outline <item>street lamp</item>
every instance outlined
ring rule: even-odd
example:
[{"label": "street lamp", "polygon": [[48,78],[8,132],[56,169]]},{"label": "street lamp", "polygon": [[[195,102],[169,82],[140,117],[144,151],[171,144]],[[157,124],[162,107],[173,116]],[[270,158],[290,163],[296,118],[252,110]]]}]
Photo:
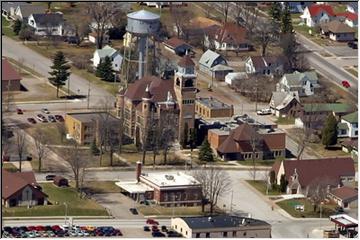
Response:
[{"label": "street lamp", "polygon": [[67,217],[68,206],[66,202],[63,203],[65,207],[65,223],[66,225]]}]

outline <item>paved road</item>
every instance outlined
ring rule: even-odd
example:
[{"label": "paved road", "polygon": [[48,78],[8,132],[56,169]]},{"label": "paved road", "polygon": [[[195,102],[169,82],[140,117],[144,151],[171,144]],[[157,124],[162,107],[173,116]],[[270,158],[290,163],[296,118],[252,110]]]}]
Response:
[{"label": "paved road", "polygon": [[[36,69],[37,72],[45,77],[48,77],[51,64],[52,66],[51,60],[39,54],[23,45],[22,42],[18,42],[11,39],[5,36],[2,36],[2,55],[18,60],[21,58],[23,64],[32,69]],[[90,107],[95,107],[102,106],[105,99],[113,102],[116,99],[112,95],[103,89],[94,85],[95,84],[90,84],[87,80],[73,73],[72,73],[70,77],[70,90],[77,93],[81,95],[87,96],[90,87]],[[70,108],[74,105],[75,108],[83,107],[87,107],[87,100],[79,102],[69,103],[68,106]],[[55,104],[58,108],[58,103],[54,104],[50,102],[48,107],[51,108]],[[34,107],[39,105],[32,105],[33,109]]]}]

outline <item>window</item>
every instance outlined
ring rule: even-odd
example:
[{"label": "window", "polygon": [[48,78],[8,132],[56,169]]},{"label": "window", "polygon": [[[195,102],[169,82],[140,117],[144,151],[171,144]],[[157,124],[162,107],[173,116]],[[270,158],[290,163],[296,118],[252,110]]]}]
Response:
[{"label": "window", "polygon": [[358,134],[358,131],[355,131],[355,136],[359,135]]},{"label": "window", "polygon": [[353,126],[354,128],[358,128],[358,123],[354,123]]},{"label": "window", "polygon": [[182,228],[180,228],[180,232],[182,233]]},{"label": "window", "polygon": [[189,233],[186,231],[185,234],[186,235]]},{"label": "window", "polygon": [[244,231],[243,236],[246,236],[248,234],[245,232]]},{"label": "window", "polygon": [[205,235],[206,238],[210,238],[210,233],[206,233],[206,237]]},{"label": "window", "polygon": [[227,232],[223,232],[223,237],[227,237]]},{"label": "window", "polygon": [[236,231],[233,231],[232,236],[235,237],[236,237]]},{"label": "window", "polygon": [[200,233],[196,233],[196,238],[200,238]]},{"label": "window", "polygon": [[177,225],[175,225],[175,229],[177,229]]}]

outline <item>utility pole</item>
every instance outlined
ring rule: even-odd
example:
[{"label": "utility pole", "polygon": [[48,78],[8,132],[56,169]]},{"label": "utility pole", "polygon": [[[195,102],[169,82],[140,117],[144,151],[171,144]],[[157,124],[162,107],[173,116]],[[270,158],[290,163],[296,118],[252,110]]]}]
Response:
[{"label": "utility pole", "polygon": [[69,76],[68,83],[68,97],[70,94],[70,78]]},{"label": "utility pole", "polygon": [[231,193],[231,197],[230,210],[230,215],[232,213],[233,199],[233,189]]},{"label": "utility pole", "polygon": [[87,109],[89,109],[90,99],[90,81],[88,81],[88,87],[87,102]]},{"label": "utility pole", "polygon": [[65,207],[65,223],[64,223],[66,226],[67,216],[68,206],[66,202],[63,203]]},{"label": "utility pole", "polygon": [[256,90],[255,88],[256,94],[255,109],[255,112],[257,112],[258,97],[258,80],[256,77],[255,84]]}]

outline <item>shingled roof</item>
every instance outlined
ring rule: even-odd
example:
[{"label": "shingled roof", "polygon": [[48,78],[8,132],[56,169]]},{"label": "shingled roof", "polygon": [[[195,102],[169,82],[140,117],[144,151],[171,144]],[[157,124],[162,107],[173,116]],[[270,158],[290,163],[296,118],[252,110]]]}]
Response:
[{"label": "shingled roof", "polygon": [[173,37],[163,42],[164,44],[165,45],[166,45],[171,48],[174,49],[180,46],[185,45],[190,48],[192,48],[189,44],[182,40],[176,37]]},{"label": "shingled roof", "polygon": [[289,182],[291,181],[291,177],[294,173],[296,168],[297,175],[301,186],[305,187],[314,182],[318,180],[326,180],[328,185],[337,186],[340,182],[340,176],[355,176],[354,162],[352,158],[346,157],[348,158],[326,158],[318,159],[288,160],[284,160],[283,163],[286,177]]},{"label": "shingled roof", "polygon": [[163,102],[167,100],[167,95],[169,90],[174,99],[176,97],[173,85],[174,82],[173,79],[164,80],[155,76],[146,76],[141,79],[137,80],[133,83],[131,83],[125,93],[125,97],[133,101],[142,101],[142,99],[146,94],[146,89],[149,85],[149,91],[152,97],[151,100],[154,102]]},{"label": "shingled roof", "polygon": [[355,30],[346,24],[338,20],[334,20],[329,22],[321,24],[321,27],[324,32],[341,33],[355,33]]},{"label": "shingled roof", "polygon": [[255,68],[256,69],[260,69],[268,66],[271,64],[276,64],[274,63],[281,64],[285,64],[286,62],[286,58],[282,55],[278,55],[280,56],[252,56],[248,57],[252,60],[253,65]]},{"label": "shingled roof", "polygon": [[222,43],[236,44],[247,43],[247,31],[245,28],[234,23],[225,23],[222,28],[219,28],[215,33],[214,39]]},{"label": "shingled roof", "polygon": [[[3,199],[7,199],[22,189],[27,186],[30,186],[35,189],[34,187],[38,185],[35,179],[34,173],[32,172],[20,172],[12,173],[2,169],[2,197]],[[35,191],[36,194],[41,194],[45,196],[47,196],[46,194],[37,189]]]},{"label": "shingled roof", "polygon": [[2,81],[15,80],[21,80],[21,78],[20,76],[14,68],[8,61],[8,60],[3,58],[2,61]]},{"label": "shingled roof", "polygon": [[356,198],[357,198],[358,194],[358,190],[350,187],[345,186],[341,186],[343,187],[332,189],[330,192],[331,194],[340,199],[343,201],[345,201],[349,199]]},{"label": "shingled roof", "polygon": [[308,7],[311,16],[317,16],[322,11],[326,12],[329,16],[335,16],[332,6],[331,6],[327,4],[313,4]]},{"label": "shingled roof", "polygon": [[190,67],[195,66],[195,64],[192,60],[188,55],[185,55],[185,56],[181,58],[182,59],[178,62],[178,66],[185,67]]},{"label": "shingled roof", "polygon": [[64,20],[63,21],[63,16],[62,14],[54,13],[47,13],[45,14],[31,14],[33,17],[35,21],[37,26],[40,27],[46,26],[56,27],[62,24],[63,24]]}]

